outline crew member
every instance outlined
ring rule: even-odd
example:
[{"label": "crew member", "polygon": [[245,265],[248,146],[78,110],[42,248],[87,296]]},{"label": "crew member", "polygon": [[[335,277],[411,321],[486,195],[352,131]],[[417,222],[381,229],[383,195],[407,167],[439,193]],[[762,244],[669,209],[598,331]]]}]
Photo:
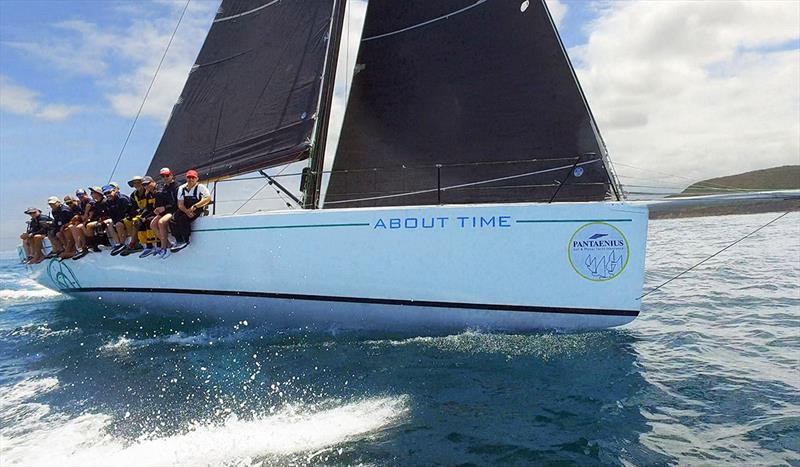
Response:
[{"label": "crew member", "polygon": [[141,182],[144,189],[144,193],[140,201],[144,207],[138,208],[136,226],[139,238],[139,242],[146,246],[139,256],[141,258],[149,256],[155,252],[155,248],[156,236],[154,231],[150,229],[150,225],[154,217],[155,203],[156,182],[149,176],[144,176]]},{"label": "crew member", "polygon": [[107,233],[112,223],[109,211],[102,188],[98,186],[94,186],[89,188],[93,201],[89,205],[87,213],[88,217],[88,221],[85,225],[84,232],[87,238],[87,242],[94,252],[100,252],[97,235],[105,233],[108,237]]},{"label": "crew member", "polygon": [[128,215],[123,219],[130,241],[126,248],[119,253],[120,256],[127,256],[132,253],[137,251],[141,251],[144,247],[139,243],[137,223],[140,219],[139,212],[146,206],[145,189],[142,183],[143,176],[135,176],[127,182],[129,187],[135,188],[130,196],[131,204],[131,208]]},{"label": "crew member", "polygon": [[119,192],[116,188],[109,184],[103,187],[103,193],[106,198],[106,203],[111,221],[111,232],[116,245],[111,251],[111,255],[119,254],[126,246],[126,227],[123,221],[130,213],[132,204],[129,197]]},{"label": "crew member", "polygon": [[164,183],[160,192],[156,194],[155,216],[151,224],[151,229],[156,232],[160,243],[160,248],[153,254],[161,257],[165,257],[169,255],[169,249],[171,246],[169,240],[169,224],[177,207],[178,185],[170,169],[165,167],[160,170],[160,175]]},{"label": "crew member", "polygon": [[74,257],[78,251],[75,241],[75,234],[72,230],[81,223],[81,210],[80,205],[75,199],[68,195],[64,196],[64,204],[70,211],[70,219],[63,228],[62,231],[65,242],[65,248],[60,257],[61,259],[65,259]]},{"label": "crew member", "polygon": [[24,249],[28,259],[27,264],[35,264],[40,262],[45,258],[42,249],[42,243],[53,222],[52,218],[46,215],[42,214],[38,208],[33,207],[26,209],[25,213],[31,216],[26,232],[21,235]]},{"label": "crew member", "polygon": [[72,245],[72,235],[68,230],[69,225],[74,215],[71,209],[67,206],[61,203],[61,200],[55,196],[51,196],[47,202],[51,209],[51,216],[54,221],[51,230],[53,234],[51,240],[53,247],[52,251],[46,258],[54,257],[72,250],[74,255],[74,245]]},{"label": "crew member", "polygon": [[74,260],[78,260],[85,256],[88,252],[87,239],[85,233],[85,227],[89,220],[89,210],[91,206],[92,199],[86,193],[84,189],[77,189],[75,193],[76,197],[76,204],[73,208],[73,211],[77,211],[78,215],[73,218],[70,228],[70,232],[72,233],[77,253],[71,258]]},{"label": "crew member", "polygon": [[191,225],[194,221],[203,211],[205,207],[213,201],[209,190],[205,185],[198,183],[198,173],[194,170],[189,170],[186,174],[187,183],[180,186],[178,190],[178,210],[174,215],[175,224],[173,232],[178,244],[171,248],[172,253],[178,252],[189,245],[191,230]]}]

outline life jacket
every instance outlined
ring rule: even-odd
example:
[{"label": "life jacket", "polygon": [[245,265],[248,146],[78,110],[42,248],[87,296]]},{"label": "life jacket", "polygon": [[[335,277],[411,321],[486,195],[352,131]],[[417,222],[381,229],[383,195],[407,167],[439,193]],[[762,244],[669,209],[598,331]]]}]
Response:
[{"label": "life jacket", "polygon": [[185,187],[182,189],[183,193],[183,200],[185,208],[190,208],[200,201],[203,198],[198,197],[198,193],[199,183],[190,191]]},{"label": "life jacket", "polygon": [[129,196],[133,204],[137,209],[142,209],[146,207],[147,201],[145,196],[147,191],[143,191],[141,194],[136,190]]}]

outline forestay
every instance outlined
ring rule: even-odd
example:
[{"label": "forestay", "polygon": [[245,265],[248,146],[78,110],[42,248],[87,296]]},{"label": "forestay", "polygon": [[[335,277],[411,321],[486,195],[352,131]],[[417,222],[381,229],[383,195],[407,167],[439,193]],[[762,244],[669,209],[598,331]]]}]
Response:
[{"label": "forestay", "polygon": [[604,200],[615,196],[613,177],[609,175],[604,145],[551,18],[543,0],[370,0],[346,113],[324,207],[415,205],[446,203],[584,201]]},{"label": "forestay", "polygon": [[334,0],[293,1],[261,0],[224,0],[219,10],[169,121],[147,173],[155,174],[161,166],[171,167],[176,174],[195,167],[203,178],[217,178],[287,163],[307,157],[317,116],[320,99],[321,77],[325,59]]}]

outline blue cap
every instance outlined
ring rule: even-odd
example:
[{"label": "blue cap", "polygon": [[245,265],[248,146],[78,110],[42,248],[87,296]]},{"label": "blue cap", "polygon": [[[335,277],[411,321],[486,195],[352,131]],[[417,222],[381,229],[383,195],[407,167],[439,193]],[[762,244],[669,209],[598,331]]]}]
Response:
[{"label": "blue cap", "polygon": [[75,193],[76,195],[76,196],[80,197],[87,194],[86,193],[85,190],[81,189],[77,189]]},{"label": "blue cap", "polygon": [[112,192],[115,188],[113,186],[109,184],[102,187],[102,192],[105,194]]}]

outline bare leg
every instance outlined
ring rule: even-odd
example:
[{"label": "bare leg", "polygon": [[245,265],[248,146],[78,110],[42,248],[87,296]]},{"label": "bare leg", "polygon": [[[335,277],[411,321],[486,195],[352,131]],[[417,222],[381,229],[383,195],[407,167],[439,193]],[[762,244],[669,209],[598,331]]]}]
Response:
[{"label": "bare leg", "polygon": [[38,234],[33,236],[32,243],[33,259],[31,259],[30,263],[35,264],[40,262],[44,259],[44,255],[42,249],[42,243],[45,237],[44,235]]},{"label": "bare leg", "polygon": [[[157,214],[157,216],[153,218],[150,224],[150,230],[153,230],[156,234],[160,241],[161,239],[160,234],[158,226],[158,222],[161,216]],[[161,243],[161,247],[164,247],[164,243]]]},{"label": "bare leg", "polygon": [[134,222],[132,222],[127,225],[127,231],[128,235],[131,239],[130,247],[135,248],[138,243],[138,239],[137,230]]},{"label": "bare leg", "polygon": [[114,227],[117,239],[118,244],[122,244],[125,243],[126,237],[126,229],[124,223],[120,221],[116,223]]},{"label": "bare leg", "polygon": [[69,258],[75,255],[75,244],[73,235],[72,231],[73,225],[67,225],[62,231],[61,233],[63,237],[64,250],[59,257],[63,259]]},{"label": "bare leg", "polygon": [[48,232],[48,238],[50,241],[52,248],[51,252],[52,251],[59,251],[63,249],[63,247],[62,243],[60,239],[60,233],[57,232],[55,233]]},{"label": "bare leg", "polygon": [[168,213],[154,219],[151,225],[152,230],[154,230],[158,236],[160,240],[162,248],[168,248],[171,246],[169,240],[169,222],[172,218],[172,214]]},{"label": "bare leg", "polygon": [[20,237],[22,241],[23,250],[24,250],[26,257],[26,258],[30,258],[33,256],[31,253],[30,237],[27,233],[23,233]]},{"label": "bare leg", "polygon": [[71,230],[75,241],[76,249],[82,251],[86,249],[86,244],[85,239],[83,234],[84,230],[84,226],[82,224],[78,224],[72,226]]}]

